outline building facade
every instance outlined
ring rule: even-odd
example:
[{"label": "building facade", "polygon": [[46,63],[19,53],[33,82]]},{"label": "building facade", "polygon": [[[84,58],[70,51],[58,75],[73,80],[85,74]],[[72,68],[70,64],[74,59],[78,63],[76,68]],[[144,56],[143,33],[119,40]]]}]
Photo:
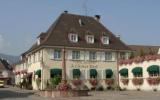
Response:
[{"label": "building facade", "polygon": [[142,57],[138,56],[136,57],[128,60],[124,60],[120,61],[119,66],[119,77],[120,86],[122,89],[133,90],[139,90],[152,91],[150,90],[156,91],[160,90],[160,55],[147,55]]},{"label": "building facade", "polygon": [[[64,59],[65,61],[67,82],[71,85],[72,88],[76,88],[75,80],[81,80],[81,84],[80,87],[88,87],[89,89],[93,88],[91,87],[102,86],[107,89],[106,79],[113,79],[115,82],[110,85],[117,84],[115,80],[118,80],[118,59],[128,59],[132,51],[128,46],[127,46],[100,23],[100,16],[96,16],[96,18],[92,17],[72,14],[66,12],[61,14],[58,18],[45,33],[41,33],[37,38],[37,42],[27,51],[23,54],[24,62],[26,63],[27,73],[30,73],[32,80],[31,84],[32,84],[34,90],[39,88],[36,81],[37,79],[41,79],[40,85],[40,89],[44,90],[47,86],[48,80],[53,77],[58,75],[62,76],[62,70],[64,63]],[[21,68],[16,68],[19,69]]]}]

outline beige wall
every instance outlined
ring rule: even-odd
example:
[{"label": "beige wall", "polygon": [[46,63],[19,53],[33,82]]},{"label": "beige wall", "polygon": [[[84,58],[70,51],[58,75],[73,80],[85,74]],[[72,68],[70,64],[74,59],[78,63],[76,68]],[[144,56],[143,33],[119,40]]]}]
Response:
[{"label": "beige wall", "polygon": [[[114,50],[113,52],[112,50],[114,57],[111,61],[105,61],[104,58],[104,50],[102,51],[96,51],[97,53],[97,57],[96,61],[90,61],[87,56],[89,51],[91,51],[92,50],[82,49],[77,49],[75,50],[80,50],[80,60],[73,60],[71,59],[71,55],[70,53],[72,49],[66,49],[66,70],[67,78],[68,80],[72,80],[72,70],[78,68],[80,69],[83,74],[82,73],[81,79],[86,80],[90,78],[89,75],[89,70],[93,68],[97,69],[98,73],[98,79],[105,79],[105,70],[108,69],[112,69],[114,73],[113,79],[117,77],[117,58],[117,54]],[[57,60],[53,59],[52,54],[53,56],[54,48],[45,48],[43,49],[42,49],[33,53],[27,55],[27,64],[26,64],[28,71],[28,73],[32,72],[34,74],[39,69],[41,69],[43,71],[41,77],[42,82],[41,87],[41,89],[43,89],[47,86],[45,86],[48,79],[50,79],[50,69],[55,68],[62,68],[62,61],[61,59]],[[35,79],[32,80],[33,89],[37,90],[37,86],[35,80]],[[130,53],[126,53],[126,58],[128,58],[129,54]]]}]

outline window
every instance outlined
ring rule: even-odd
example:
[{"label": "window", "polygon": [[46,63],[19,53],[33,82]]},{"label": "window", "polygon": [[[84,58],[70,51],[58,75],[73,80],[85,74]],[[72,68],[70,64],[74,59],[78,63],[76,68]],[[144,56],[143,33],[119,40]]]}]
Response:
[{"label": "window", "polygon": [[126,53],[125,52],[121,52],[120,55],[120,59],[126,59]]},{"label": "window", "polygon": [[80,58],[80,51],[72,51],[72,59],[75,60],[79,60]]},{"label": "window", "polygon": [[87,35],[86,38],[87,43],[89,43],[93,44],[94,42],[94,36],[92,35]]},{"label": "window", "polygon": [[54,50],[54,59],[60,59],[61,57],[61,50]]},{"label": "window", "polygon": [[89,55],[89,59],[92,60],[96,60],[96,52],[90,52]]},{"label": "window", "polygon": [[105,52],[105,60],[108,61],[112,61],[112,52]]},{"label": "window", "polygon": [[71,42],[75,43],[78,42],[78,35],[76,34],[71,34],[73,33],[69,34],[69,38]]},{"label": "window", "polygon": [[105,36],[102,36],[101,40],[103,44],[109,44],[109,37]]}]

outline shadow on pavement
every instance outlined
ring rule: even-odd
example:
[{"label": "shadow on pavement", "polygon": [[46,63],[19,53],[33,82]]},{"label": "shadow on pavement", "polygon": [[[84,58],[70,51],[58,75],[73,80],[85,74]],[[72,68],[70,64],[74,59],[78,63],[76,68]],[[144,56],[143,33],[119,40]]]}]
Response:
[{"label": "shadow on pavement", "polygon": [[14,99],[12,98],[23,98],[30,97],[28,96],[35,94],[30,92],[28,93],[22,93],[14,91],[6,90],[0,90],[0,100],[3,99],[10,98]]}]

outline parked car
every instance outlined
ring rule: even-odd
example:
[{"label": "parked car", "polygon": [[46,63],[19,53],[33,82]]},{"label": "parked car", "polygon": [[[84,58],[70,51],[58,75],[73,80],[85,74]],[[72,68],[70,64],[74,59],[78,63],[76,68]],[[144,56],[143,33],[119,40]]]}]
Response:
[{"label": "parked car", "polygon": [[0,87],[4,87],[4,80],[0,80]]}]

